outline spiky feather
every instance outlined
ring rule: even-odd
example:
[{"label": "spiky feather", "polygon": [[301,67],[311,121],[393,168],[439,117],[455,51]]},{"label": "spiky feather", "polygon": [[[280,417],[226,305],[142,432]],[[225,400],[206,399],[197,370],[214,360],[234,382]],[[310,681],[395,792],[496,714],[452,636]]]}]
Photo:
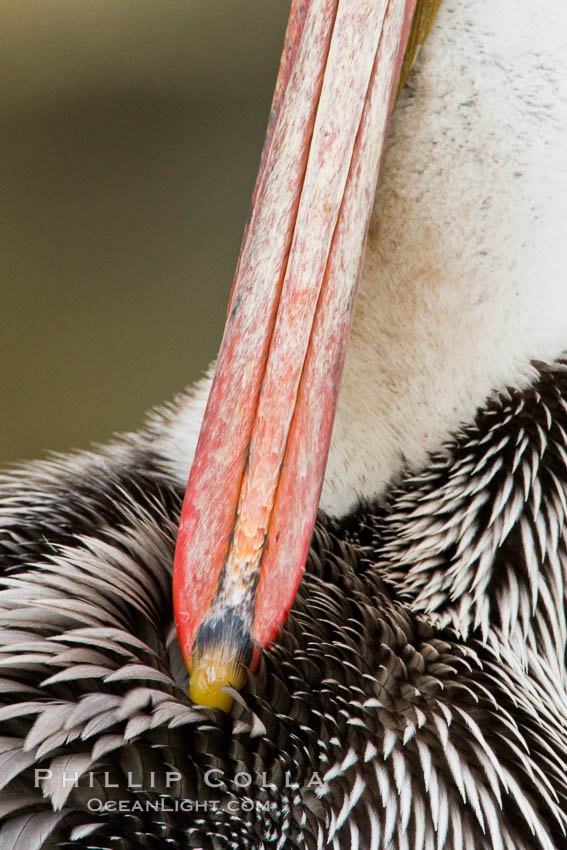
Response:
[{"label": "spiky feather", "polygon": [[312,544],[307,571],[286,628],[240,696],[230,717],[194,706],[187,700],[185,673],[172,635],[170,582],[176,524],[182,495],[160,453],[159,425],[102,453],[56,458],[5,477],[1,488],[0,697],[0,846],[26,850],[70,847],[130,850],[201,847],[206,848],[328,847],[553,850],[567,847],[567,717],[563,683],[564,617],[558,594],[564,589],[565,481],[567,477],[567,372],[563,364],[541,368],[539,381],[531,390],[497,398],[423,472],[392,492],[386,508],[367,504],[339,522],[320,518]]}]

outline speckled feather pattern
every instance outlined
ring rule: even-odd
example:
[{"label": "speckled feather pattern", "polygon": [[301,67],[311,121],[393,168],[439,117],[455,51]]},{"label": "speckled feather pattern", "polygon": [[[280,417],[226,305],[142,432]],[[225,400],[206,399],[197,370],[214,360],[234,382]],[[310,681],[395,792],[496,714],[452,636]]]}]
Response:
[{"label": "speckled feather pattern", "polygon": [[[19,470],[2,481],[0,517],[2,566],[0,696],[0,846],[16,850],[184,848],[410,848],[550,850],[567,847],[567,712],[563,682],[567,428],[567,370],[562,363],[540,368],[532,389],[507,393],[492,402],[421,473],[390,492],[386,505],[366,504],[341,520],[319,518],[307,570],[286,628],[242,693],[231,717],[190,705],[171,621],[171,566],[182,493],[169,472],[160,449],[173,411],[154,416],[150,428],[99,453],[60,457]],[[92,811],[93,801],[124,801],[130,813]],[[180,799],[214,802],[214,810],[174,811]],[[208,787],[204,776],[213,768],[221,787]],[[167,788],[167,771],[179,773],[182,780]],[[254,779],[248,788],[237,785],[243,772]],[[77,788],[62,778],[77,773]]]}]

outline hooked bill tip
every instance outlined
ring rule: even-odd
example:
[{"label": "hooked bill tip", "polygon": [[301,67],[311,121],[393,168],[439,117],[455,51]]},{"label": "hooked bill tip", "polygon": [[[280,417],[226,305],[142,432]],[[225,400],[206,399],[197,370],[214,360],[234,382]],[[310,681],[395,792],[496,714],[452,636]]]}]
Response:
[{"label": "hooked bill tip", "polygon": [[194,652],[192,660],[189,688],[189,696],[194,703],[228,712],[232,709],[233,697],[224,689],[231,687],[238,690],[244,685],[246,678],[246,668],[242,663],[231,659],[227,659],[221,648],[210,647],[202,653],[198,651]]},{"label": "hooked bill tip", "polygon": [[249,629],[235,610],[230,608],[217,615],[205,620],[197,634],[191,660],[189,695],[194,703],[229,712],[233,703],[233,698],[225,690],[230,687],[240,691],[246,680],[248,668],[252,657],[253,644]]}]

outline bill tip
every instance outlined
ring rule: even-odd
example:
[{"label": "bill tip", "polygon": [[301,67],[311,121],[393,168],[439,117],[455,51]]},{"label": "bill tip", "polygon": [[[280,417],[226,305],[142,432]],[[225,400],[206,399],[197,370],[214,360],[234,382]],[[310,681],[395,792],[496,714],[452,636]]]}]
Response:
[{"label": "bill tip", "polygon": [[231,687],[238,690],[243,686],[246,678],[246,672],[242,664],[231,660],[226,660],[220,651],[215,652],[214,647],[208,647],[205,652],[195,652],[192,659],[189,689],[189,696],[194,703],[227,712],[231,710],[233,703],[233,698],[225,689]]}]

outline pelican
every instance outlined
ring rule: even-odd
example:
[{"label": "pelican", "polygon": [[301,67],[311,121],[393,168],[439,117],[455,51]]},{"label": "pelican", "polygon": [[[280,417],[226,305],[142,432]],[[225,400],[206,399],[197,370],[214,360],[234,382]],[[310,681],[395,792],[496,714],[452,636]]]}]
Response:
[{"label": "pelican", "polygon": [[562,0],[417,0],[293,0],[260,172],[234,283],[220,357],[207,377],[150,416],[142,429],[99,450],[55,456],[5,474],[0,489],[0,597],[0,846],[17,850],[331,847],[337,850],[556,850],[567,847],[567,732],[565,583],[567,568],[567,196],[567,12]]}]

